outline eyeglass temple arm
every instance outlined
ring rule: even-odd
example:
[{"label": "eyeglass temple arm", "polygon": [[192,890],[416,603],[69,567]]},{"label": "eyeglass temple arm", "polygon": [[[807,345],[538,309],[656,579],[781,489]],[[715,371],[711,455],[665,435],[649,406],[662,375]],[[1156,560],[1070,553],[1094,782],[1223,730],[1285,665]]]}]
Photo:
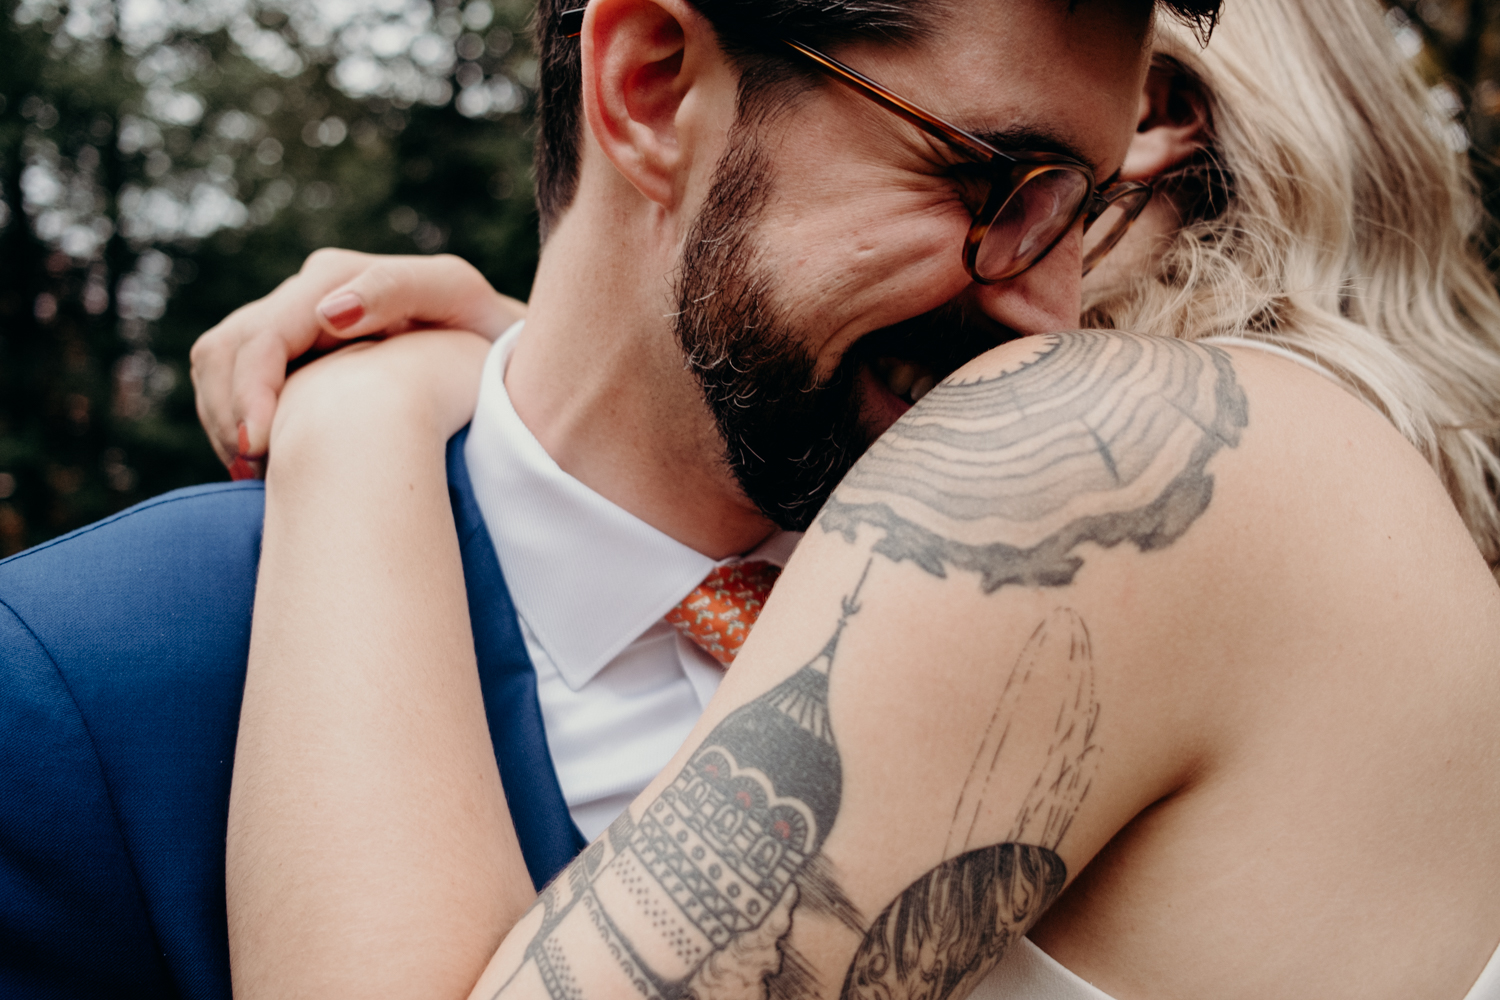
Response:
[{"label": "eyeglass temple arm", "polygon": [[940,121],[937,116],[893,93],[869,77],[805,44],[790,38],[782,38],[781,42],[798,54],[834,76],[840,83],[868,97],[934,138],[961,146],[979,158],[1013,161],[1014,158],[956,126]]},{"label": "eyeglass temple arm", "polygon": [[[914,126],[935,138],[962,146],[978,157],[1014,160],[1010,156],[955,126],[938,123],[934,115],[891,92],[870,78],[805,44],[789,38],[782,38],[782,42],[796,53],[832,75],[841,83],[879,103]],[[564,37],[576,37],[581,34],[586,6],[562,10],[556,17],[557,28]]]}]

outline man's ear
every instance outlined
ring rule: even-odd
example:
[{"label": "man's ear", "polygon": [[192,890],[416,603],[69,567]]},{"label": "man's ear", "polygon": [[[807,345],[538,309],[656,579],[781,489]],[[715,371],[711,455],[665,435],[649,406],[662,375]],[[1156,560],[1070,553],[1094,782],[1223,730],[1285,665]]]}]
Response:
[{"label": "man's ear", "polygon": [[1181,164],[1208,143],[1209,117],[1207,103],[1199,83],[1174,64],[1156,59],[1149,70],[1141,98],[1138,125],[1127,151],[1120,175],[1122,180],[1151,181]]},{"label": "man's ear", "polygon": [[691,163],[693,130],[682,118],[694,88],[725,66],[709,22],[681,0],[592,0],[587,7],[581,39],[583,112],[595,140],[620,173],[649,200],[670,208],[682,195],[684,167]]}]

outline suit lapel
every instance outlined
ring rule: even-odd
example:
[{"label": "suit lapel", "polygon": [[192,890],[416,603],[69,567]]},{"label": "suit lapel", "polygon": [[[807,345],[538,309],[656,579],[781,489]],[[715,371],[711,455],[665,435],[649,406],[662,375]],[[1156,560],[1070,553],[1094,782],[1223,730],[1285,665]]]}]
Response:
[{"label": "suit lapel", "polygon": [[449,489],[460,545],[471,619],[486,714],[505,793],[525,861],[535,886],[540,889],[586,845],[568,811],[548,750],[536,688],[536,679],[494,548],[475,499],[463,455],[467,427],[449,440],[447,455]]}]

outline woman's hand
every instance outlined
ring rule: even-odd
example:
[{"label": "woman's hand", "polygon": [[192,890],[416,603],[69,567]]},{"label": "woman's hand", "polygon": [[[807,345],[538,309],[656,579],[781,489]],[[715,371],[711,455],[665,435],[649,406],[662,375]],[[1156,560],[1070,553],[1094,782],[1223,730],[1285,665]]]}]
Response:
[{"label": "woman's hand", "polygon": [[312,350],[329,350],[352,339],[440,328],[468,330],[492,340],[525,314],[525,304],[495,292],[475,268],[456,256],[377,256],[328,248],[311,254],[299,272],[265,297],[241,308],[199,338],[192,349],[192,373],[200,420],[214,448],[235,479],[260,475],[278,399],[286,380],[288,364]]},{"label": "woman's hand", "polygon": [[436,331],[422,337],[353,344],[303,368],[288,380],[270,428],[269,440],[280,456],[351,455],[358,461],[375,461],[394,445],[437,448],[470,420],[476,404],[482,365],[491,343],[468,332]]}]

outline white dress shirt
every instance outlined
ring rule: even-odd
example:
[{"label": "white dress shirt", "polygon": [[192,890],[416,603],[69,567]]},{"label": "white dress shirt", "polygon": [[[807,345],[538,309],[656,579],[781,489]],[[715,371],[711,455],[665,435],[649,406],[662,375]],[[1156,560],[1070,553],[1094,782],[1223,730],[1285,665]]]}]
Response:
[{"label": "white dress shirt", "polygon": [[680,543],[632,515],[561,470],[516,414],[502,379],[521,326],[517,324],[497,341],[485,362],[477,408],[464,453],[475,496],[496,550],[538,681],[538,694],[548,746],[569,811],[584,836],[592,840],[646,787],[684,741],[723,677],[719,663],[662,618],[717,566],[756,558],[783,565],[801,535],[780,532],[743,557],[716,561]]}]

